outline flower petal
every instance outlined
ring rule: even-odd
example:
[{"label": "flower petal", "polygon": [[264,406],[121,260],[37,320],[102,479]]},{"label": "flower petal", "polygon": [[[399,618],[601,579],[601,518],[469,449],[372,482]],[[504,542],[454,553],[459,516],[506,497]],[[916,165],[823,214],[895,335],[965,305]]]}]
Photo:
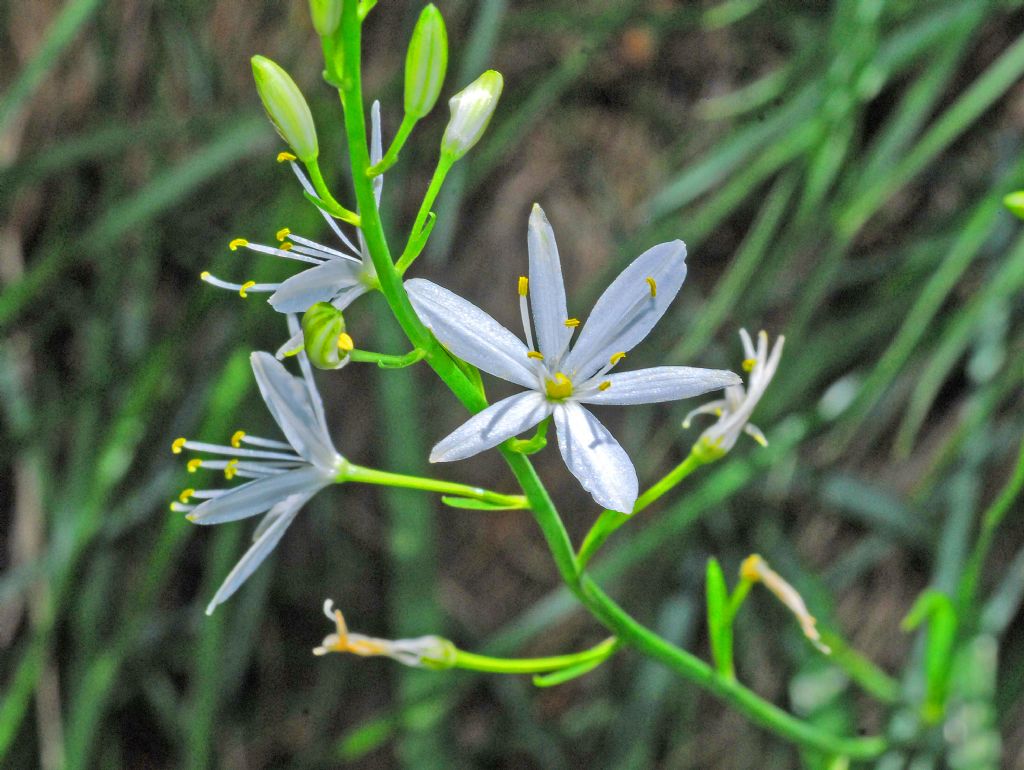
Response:
[{"label": "flower petal", "polygon": [[298,454],[323,470],[330,470],[338,461],[338,454],[319,419],[302,380],[289,374],[283,365],[267,352],[253,352],[250,357],[252,368],[262,396],[269,410],[289,442]]},{"label": "flower petal", "polygon": [[362,267],[361,262],[348,259],[337,258],[301,272],[284,281],[268,300],[275,310],[284,313],[302,313],[318,302],[328,302],[343,289],[358,283]]},{"label": "flower petal", "polygon": [[618,352],[627,352],[644,339],[666,310],[679,291],[686,276],[686,248],[684,242],[676,240],[658,245],[643,253],[627,266],[598,299],[575,344],[562,365],[562,370],[575,380],[589,378],[608,362],[611,355]]},{"label": "flower petal", "polygon": [[361,280],[358,283],[341,289],[330,301],[333,306],[339,310],[344,310],[356,299],[371,290]]},{"label": "flower petal", "polygon": [[551,406],[545,397],[534,391],[512,396],[496,403],[474,416],[435,446],[430,455],[430,462],[445,462],[464,459],[496,446],[507,439],[525,431],[537,424],[551,413]]},{"label": "flower petal", "polygon": [[460,358],[488,373],[531,389],[538,387],[538,378],[529,365],[528,351],[524,343],[489,315],[463,298],[425,279],[412,279],[404,283],[417,314],[443,345]]},{"label": "flower petal", "polygon": [[577,403],[568,401],[555,407],[554,416],[559,448],[566,465],[597,503],[608,509],[631,514],[638,495],[638,481],[635,469],[627,454],[616,440],[597,418]]},{"label": "flower petal", "polygon": [[198,505],[187,517],[196,524],[209,525],[234,521],[263,513],[290,497],[299,494],[311,496],[328,484],[331,480],[323,472],[313,466],[305,466],[293,470],[248,482]]},{"label": "flower petal", "polygon": [[528,235],[529,267],[529,295],[539,350],[553,367],[564,352],[573,331],[564,324],[568,317],[562,271],[554,233],[541,207],[535,203],[530,217]]},{"label": "flower petal", "polygon": [[738,384],[742,381],[739,376],[729,371],[675,366],[671,367],[659,367],[606,375],[602,380],[611,384],[607,388],[589,395],[579,397],[579,401],[592,404],[623,405],[665,402],[697,396],[707,392]]},{"label": "flower petal", "polygon": [[228,575],[206,608],[206,614],[210,615],[218,605],[230,598],[262,563],[278,544],[300,509],[308,500],[310,495],[296,494],[281,502],[278,511],[272,511],[267,517],[274,516],[272,523],[264,530]]},{"label": "flower petal", "polygon": [[[370,162],[371,166],[379,163],[383,156],[381,125],[380,104],[379,100],[375,100],[371,107],[371,129]],[[382,173],[374,178],[372,183],[375,198],[379,208],[381,199],[384,177]]]}]

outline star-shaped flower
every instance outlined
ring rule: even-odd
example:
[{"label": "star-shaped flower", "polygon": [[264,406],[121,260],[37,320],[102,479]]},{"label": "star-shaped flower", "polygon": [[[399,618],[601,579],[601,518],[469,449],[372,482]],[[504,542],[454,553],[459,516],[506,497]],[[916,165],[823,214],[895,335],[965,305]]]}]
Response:
[{"label": "star-shaped flower", "polygon": [[[684,367],[659,367],[623,373],[609,373],[651,330],[680,290],[686,274],[686,247],[681,241],[666,242],[648,250],[627,266],[599,298],[574,344],[569,344],[579,321],[568,315],[561,266],[553,232],[540,206],[533,206],[528,232],[529,276],[519,279],[519,294],[526,344],[473,304],[427,280],[413,279],[405,284],[419,317],[452,353],[484,371],[529,389],[498,402],[476,415],[434,447],[431,462],[459,460],[477,454],[531,428],[553,414],[560,452],[571,472],[600,505],[616,511],[631,512],[638,493],[638,478],[629,457],[611,434],[583,404],[626,405],[671,401],[740,383],[740,378],[732,372]],[[535,347],[527,304],[528,293],[537,337]]]},{"label": "star-shaped flower", "polygon": [[683,427],[688,428],[693,417],[699,414],[715,414],[719,419],[702,433],[697,445],[702,451],[710,453],[712,457],[719,457],[727,453],[735,444],[741,432],[745,432],[763,446],[767,446],[767,440],[761,430],[748,421],[777,371],[785,340],[783,336],[778,337],[769,354],[767,333],[762,330],[758,335],[758,344],[756,350],[750,336],[744,328],[739,331],[745,354],[743,368],[750,372],[746,389],[740,384],[727,387],[724,398],[707,403],[690,412],[683,421]]},{"label": "star-shaped flower", "polygon": [[[209,604],[207,614],[231,596],[248,578],[276,546],[304,504],[324,487],[338,480],[347,462],[335,449],[327,430],[322,404],[304,354],[298,354],[304,377],[294,377],[270,353],[256,352],[251,355],[252,367],[261,395],[288,442],[250,436],[239,430],[227,446],[177,439],[171,449],[176,453],[186,450],[230,457],[226,460],[193,459],[187,464],[190,472],[206,469],[222,470],[229,480],[236,476],[250,481],[229,489],[198,490],[186,489],[172,506],[175,511],[187,511],[189,520],[204,525],[225,523],[266,513],[255,532],[253,544],[230,573]],[[201,500],[199,504],[188,504],[190,499]]]}]

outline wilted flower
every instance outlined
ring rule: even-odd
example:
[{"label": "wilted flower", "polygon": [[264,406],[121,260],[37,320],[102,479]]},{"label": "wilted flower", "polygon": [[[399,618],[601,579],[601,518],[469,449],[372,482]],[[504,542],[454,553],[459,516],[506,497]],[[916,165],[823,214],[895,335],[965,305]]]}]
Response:
[{"label": "wilted flower", "polygon": [[437,636],[426,636],[410,639],[386,640],[349,632],[341,611],[334,608],[333,600],[327,599],[324,604],[323,610],[328,619],[336,624],[336,632],[324,638],[322,644],[313,650],[314,654],[320,656],[334,652],[341,653],[349,653],[365,657],[385,656],[411,667],[435,669],[446,669],[454,666],[455,646],[449,641]]},{"label": "wilted flower", "polygon": [[[634,260],[601,295],[571,350],[570,341],[579,320],[568,316],[560,262],[553,232],[541,208],[535,205],[529,221],[529,278],[519,278],[519,294],[526,344],[478,307],[429,281],[414,278],[406,283],[413,306],[424,323],[451,352],[484,371],[530,389],[488,407],[433,447],[431,462],[460,460],[495,446],[553,415],[561,453],[571,472],[603,507],[631,513],[638,491],[637,475],[629,457],[610,433],[582,404],[628,405],[679,400],[740,382],[732,372],[684,367],[660,367],[610,375],[610,370],[649,333],[677,294],[686,275],[686,247],[680,240],[655,246]],[[538,340],[535,347],[526,298],[531,291],[532,314]]]},{"label": "wilted flower", "polygon": [[817,629],[815,617],[811,615],[799,593],[783,578],[768,566],[765,560],[756,553],[744,559],[740,569],[741,578],[751,583],[761,582],[785,606],[790,610],[797,619],[805,636],[824,654],[831,654],[831,649],[821,641],[820,634]]},{"label": "wilted flower", "polygon": [[745,432],[763,446],[768,444],[763,432],[748,421],[777,370],[785,340],[783,336],[778,337],[770,353],[768,351],[768,337],[765,331],[759,332],[756,351],[750,336],[745,329],[741,329],[740,334],[746,357],[742,367],[750,373],[746,389],[740,384],[729,386],[725,392],[725,398],[710,402],[691,411],[684,420],[683,427],[688,428],[694,416],[709,413],[717,415],[719,419],[702,434],[695,446],[712,458],[722,457],[734,446],[741,432]]},{"label": "wilted flower", "polygon": [[[250,436],[241,431],[236,432],[227,446],[177,439],[171,449],[176,453],[186,450],[229,457],[225,460],[193,459],[187,464],[190,473],[205,469],[222,470],[228,480],[237,477],[250,480],[234,488],[215,490],[185,490],[171,509],[188,512],[188,519],[198,524],[217,524],[239,520],[267,512],[254,533],[254,543],[230,573],[209,604],[207,614],[231,596],[273,550],[303,505],[321,489],[337,480],[344,470],[347,461],[334,449],[325,421],[323,407],[304,353],[298,355],[303,377],[292,376],[270,353],[256,352],[251,355],[252,367],[261,395],[288,442]],[[189,504],[189,499],[202,500],[197,504]]]}]

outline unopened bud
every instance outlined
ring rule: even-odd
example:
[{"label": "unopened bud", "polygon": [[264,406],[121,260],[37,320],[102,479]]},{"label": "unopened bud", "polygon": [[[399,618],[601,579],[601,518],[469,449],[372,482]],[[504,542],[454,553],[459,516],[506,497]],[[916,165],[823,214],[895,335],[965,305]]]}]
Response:
[{"label": "unopened bud", "polygon": [[449,100],[451,118],[442,139],[441,152],[451,160],[457,160],[467,153],[481,138],[489,123],[495,109],[503,87],[503,78],[497,71],[488,70],[472,83]]},{"label": "unopened bud", "polygon": [[1003,202],[1006,208],[1012,213],[1019,218],[1024,219],[1024,189],[1010,193],[1003,198]]},{"label": "unopened bud", "polygon": [[405,75],[404,109],[406,114],[417,119],[424,117],[432,110],[440,95],[448,64],[448,47],[446,27],[442,15],[435,5],[430,4],[423,9],[415,26],[407,53]]},{"label": "unopened bud", "polygon": [[334,34],[340,23],[342,8],[342,0],[309,0],[311,18],[315,30],[320,37],[328,37]]},{"label": "unopened bud", "polygon": [[251,60],[256,87],[266,111],[278,132],[300,160],[307,162],[315,160],[318,154],[318,142],[311,112],[299,88],[285,70],[268,58],[254,55]]},{"label": "unopened bud", "polygon": [[341,368],[345,363],[353,347],[353,340],[346,332],[346,327],[342,312],[328,302],[319,302],[308,308],[302,317],[303,345],[310,362],[317,368],[331,370]]}]

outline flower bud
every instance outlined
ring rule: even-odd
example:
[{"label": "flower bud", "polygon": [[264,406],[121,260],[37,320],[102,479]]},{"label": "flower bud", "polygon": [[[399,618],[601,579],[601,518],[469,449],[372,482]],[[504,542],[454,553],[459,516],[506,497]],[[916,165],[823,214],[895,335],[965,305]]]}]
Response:
[{"label": "flower bud", "polygon": [[451,160],[457,160],[467,153],[479,140],[486,129],[495,109],[503,87],[503,78],[497,71],[488,70],[472,83],[449,100],[451,118],[443,136],[440,152]]},{"label": "flower bud", "polygon": [[406,114],[417,119],[424,117],[432,110],[439,97],[447,69],[448,57],[447,33],[443,17],[435,5],[429,4],[422,11],[413,32],[406,58],[404,108]]},{"label": "flower bud", "polygon": [[1006,208],[1012,213],[1019,218],[1024,219],[1024,189],[1010,193],[1003,198],[1003,202]]},{"label": "flower bud", "polygon": [[317,368],[330,370],[341,368],[346,362],[350,352],[354,347],[352,339],[345,331],[346,327],[342,312],[328,302],[319,302],[307,309],[302,318],[303,342],[306,353],[311,363]]},{"label": "flower bud", "polygon": [[340,23],[342,8],[342,0],[309,0],[311,18],[315,30],[320,37],[328,37],[334,34]]},{"label": "flower bud", "polygon": [[297,157],[304,162],[315,160],[318,154],[318,142],[311,112],[299,88],[288,74],[278,65],[269,59],[261,56],[254,56],[251,61],[257,89],[266,111],[281,137],[290,146]]}]

